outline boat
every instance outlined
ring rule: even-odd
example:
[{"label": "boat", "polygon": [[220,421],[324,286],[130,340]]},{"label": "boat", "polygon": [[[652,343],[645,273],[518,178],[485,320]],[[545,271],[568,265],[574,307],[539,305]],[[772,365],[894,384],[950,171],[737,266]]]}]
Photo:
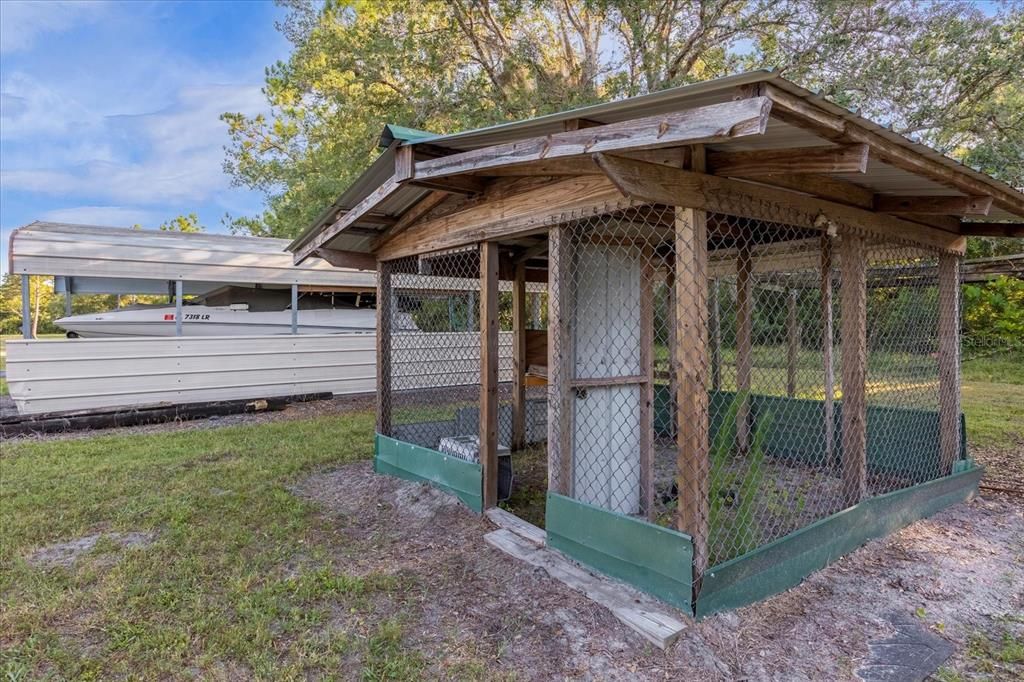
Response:
[{"label": "boat", "polygon": [[[217,289],[182,305],[182,336],[236,336],[292,334],[292,318],[290,292],[286,290],[264,289],[230,286]],[[55,324],[66,331],[68,338],[139,337],[167,337],[176,335],[176,306],[167,304],[142,304],[123,307],[112,311],[75,315],[57,319]],[[332,334],[373,333],[376,329],[376,314],[372,295],[348,293],[302,293],[298,299],[298,334]]]}]

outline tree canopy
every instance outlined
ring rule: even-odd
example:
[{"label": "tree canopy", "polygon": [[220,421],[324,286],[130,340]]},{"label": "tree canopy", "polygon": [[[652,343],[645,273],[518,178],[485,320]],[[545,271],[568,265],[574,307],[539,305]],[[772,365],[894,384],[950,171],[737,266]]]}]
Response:
[{"label": "tree canopy", "polygon": [[236,184],[262,191],[267,203],[262,215],[228,218],[233,229],[259,235],[294,237],[376,157],[375,143],[384,122],[443,133],[538,115],[768,66],[794,81],[1019,187],[1024,183],[1024,4],[1019,0],[982,9],[968,2],[941,0],[919,3],[906,0],[375,0],[280,0],[289,12],[279,28],[294,46],[289,59],[268,67],[265,88],[270,115],[223,114],[231,135],[224,167]]}]

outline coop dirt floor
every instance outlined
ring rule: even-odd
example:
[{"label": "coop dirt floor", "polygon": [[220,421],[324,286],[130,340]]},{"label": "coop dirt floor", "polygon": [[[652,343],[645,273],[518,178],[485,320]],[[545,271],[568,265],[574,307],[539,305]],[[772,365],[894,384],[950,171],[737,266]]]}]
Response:
[{"label": "coop dirt floor", "polygon": [[667,652],[654,649],[602,608],[547,575],[484,544],[483,535],[493,527],[450,497],[429,487],[372,474],[369,463],[360,462],[308,477],[293,492],[317,504],[336,532],[329,540],[336,561],[350,574],[394,574],[408,589],[376,604],[378,618],[400,617],[405,625],[404,647],[430,662],[429,677],[457,676],[467,661],[486,661],[483,678],[546,679],[820,680],[857,679],[856,671],[867,659],[870,643],[893,635],[892,617],[906,614],[954,647],[955,654],[936,672],[936,680],[1024,678],[1024,508],[1015,498],[978,498],[918,522],[885,539],[873,541],[786,592],[758,604],[693,623]]}]

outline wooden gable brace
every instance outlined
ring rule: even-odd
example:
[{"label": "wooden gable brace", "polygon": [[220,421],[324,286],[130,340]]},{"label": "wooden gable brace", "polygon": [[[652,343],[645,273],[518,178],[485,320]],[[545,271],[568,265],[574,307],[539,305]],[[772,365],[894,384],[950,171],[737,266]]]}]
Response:
[{"label": "wooden gable brace", "polygon": [[599,209],[623,200],[622,194],[605,175],[588,175],[559,180],[509,195],[499,195],[488,201],[480,201],[465,208],[437,218],[419,221],[381,246],[375,255],[380,260],[392,260],[418,254],[455,248],[479,242],[519,236],[543,231],[559,218],[573,213]]},{"label": "wooden gable brace", "polygon": [[765,186],[601,154],[597,158],[598,163],[615,185],[626,195],[636,199],[748,217],[756,219],[822,230],[830,223],[888,238],[917,243],[956,253],[963,253],[967,241],[963,237],[915,223],[853,207]]}]

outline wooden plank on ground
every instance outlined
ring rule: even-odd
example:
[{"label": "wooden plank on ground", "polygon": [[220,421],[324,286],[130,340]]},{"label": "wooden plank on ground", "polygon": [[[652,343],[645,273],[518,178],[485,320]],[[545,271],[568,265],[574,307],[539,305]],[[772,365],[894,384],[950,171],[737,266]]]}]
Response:
[{"label": "wooden plank on ground", "polygon": [[544,530],[499,507],[495,507],[487,510],[485,514],[489,520],[500,528],[508,530],[539,547],[544,547],[548,536]]},{"label": "wooden plank on ground", "polygon": [[545,570],[548,575],[569,587],[582,593],[595,602],[606,608],[625,625],[662,650],[673,643],[687,626],[687,622],[673,614],[658,601],[623,584],[605,577],[591,574],[556,551],[539,547],[509,530],[501,529],[484,535],[485,543],[531,565]]}]

